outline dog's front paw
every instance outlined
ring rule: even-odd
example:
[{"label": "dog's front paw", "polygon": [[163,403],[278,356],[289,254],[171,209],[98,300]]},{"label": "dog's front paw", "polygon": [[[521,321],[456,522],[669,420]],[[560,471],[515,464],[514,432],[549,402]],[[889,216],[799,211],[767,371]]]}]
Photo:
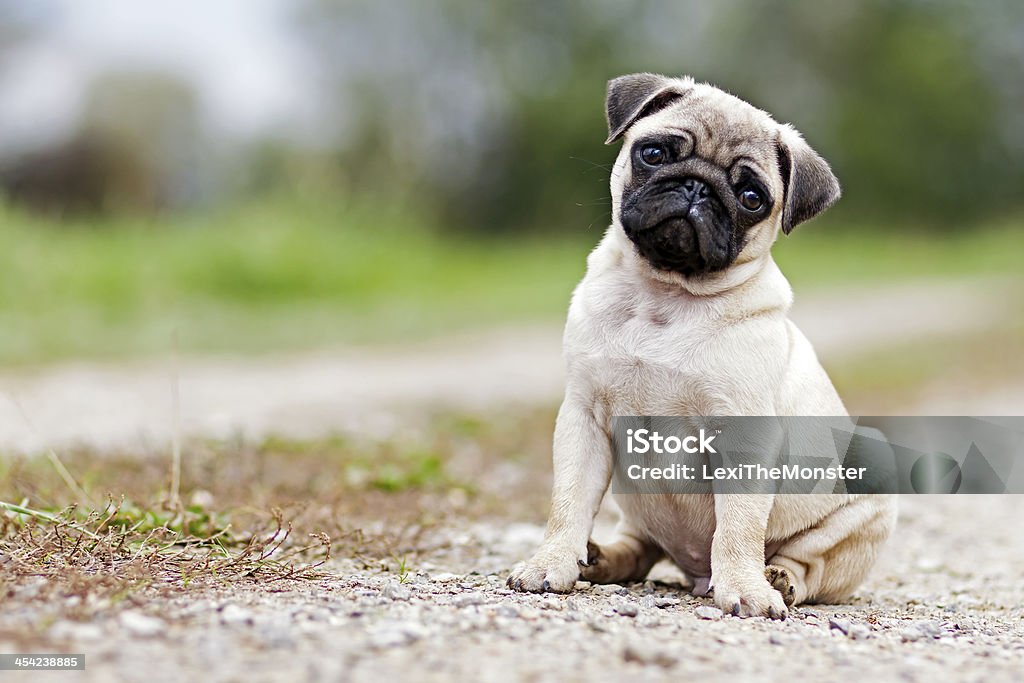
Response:
[{"label": "dog's front paw", "polygon": [[548,592],[565,593],[570,592],[580,576],[581,558],[570,549],[558,548],[542,548],[528,561],[517,566],[507,580],[507,585],[514,590],[521,592]]},{"label": "dog's front paw", "polygon": [[770,584],[765,576],[752,577],[748,580],[736,580],[714,581],[714,598],[716,605],[726,613],[742,617],[763,617],[782,620],[788,617],[788,609],[782,593]]}]

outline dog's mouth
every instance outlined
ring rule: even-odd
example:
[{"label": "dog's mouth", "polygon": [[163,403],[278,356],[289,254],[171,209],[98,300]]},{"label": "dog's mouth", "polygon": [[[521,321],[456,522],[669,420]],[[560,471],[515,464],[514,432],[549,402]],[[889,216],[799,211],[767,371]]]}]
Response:
[{"label": "dog's mouth", "polygon": [[622,204],[621,219],[623,229],[641,255],[657,268],[690,275],[714,272],[726,268],[735,260],[737,247],[733,221],[715,194],[702,183],[687,179],[678,182],[664,183],[643,192]]}]

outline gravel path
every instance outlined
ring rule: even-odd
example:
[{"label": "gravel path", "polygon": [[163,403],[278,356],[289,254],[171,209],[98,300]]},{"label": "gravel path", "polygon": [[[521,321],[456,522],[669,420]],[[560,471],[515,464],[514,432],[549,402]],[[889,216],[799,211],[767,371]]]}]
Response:
[{"label": "gravel path", "polygon": [[[520,595],[507,591],[503,582],[512,564],[527,557],[541,539],[541,527],[510,518],[463,519],[433,531],[432,551],[416,559],[407,575],[343,558],[331,561],[328,577],[314,581],[190,585],[187,591],[150,586],[126,600],[85,601],[75,596],[55,596],[30,581],[0,588],[0,652],[86,652],[86,672],[0,673],[10,681],[270,681],[299,679],[333,681],[600,681],[631,677],[641,680],[841,680],[856,676],[882,681],[1019,681],[1024,670],[1024,538],[1020,533],[1019,496],[962,496],[904,498],[900,525],[874,572],[850,605],[798,607],[785,623],[727,617],[681,590],[670,567],[659,566],[645,584],[600,587],[581,584],[571,596]],[[98,446],[144,444],[164,454],[172,427],[171,376],[179,377],[182,432],[202,436],[281,434],[310,437],[337,430],[389,430],[404,416],[444,409],[488,410],[554,404],[563,386],[557,327],[543,327],[470,336],[398,351],[385,349],[238,360],[186,360],[176,364],[78,365],[0,374],[0,450],[31,450],[75,442]],[[854,355],[892,342],[982,330],[997,316],[986,295],[992,284],[922,285],[801,301],[794,315],[825,359]],[[1012,387],[995,396],[1002,414],[1024,411],[1024,393]],[[601,515],[598,540],[611,524],[607,511]]]},{"label": "gravel path", "polygon": [[[722,616],[708,601],[691,598],[674,585],[671,571],[655,568],[659,581],[623,586],[581,585],[569,596],[513,594],[503,586],[508,568],[532,549],[542,533],[539,527],[502,522],[445,529],[442,548],[400,580],[395,574],[337,561],[331,579],[255,588],[242,585],[189,589],[189,593],[155,597],[144,607],[99,606],[95,621],[84,623],[64,620],[62,604],[33,602],[30,586],[8,596],[0,613],[0,634],[51,624],[34,641],[35,647],[87,653],[85,673],[3,674],[4,680],[274,681],[298,679],[333,681],[604,681],[640,676],[637,680],[847,680],[853,675],[878,681],[1019,681],[1024,670],[1024,544],[1019,533],[1019,499],[1011,496],[905,497],[901,524],[871,578],[848,606],[799,606],[785,623]],[[0,652],[18,652],[21,645],[0,635]]]}]

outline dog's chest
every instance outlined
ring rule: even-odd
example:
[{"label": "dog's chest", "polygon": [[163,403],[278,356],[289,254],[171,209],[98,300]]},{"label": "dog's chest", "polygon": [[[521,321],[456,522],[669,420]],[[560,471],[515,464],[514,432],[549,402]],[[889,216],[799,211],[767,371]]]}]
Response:
[{"label": "dog's chest", "polygon": [[588,384],[597,404],[596,408],[607,416],[644,414],[651,415],[687,414],[705,414],[701,389],[709,375],[709,367],[716,361],[708,346],[715,333],[714,312],[684,299],[653,302],[638,297],[629,299],[612,299],[603,303],[604,309],[601,315],[584,315],[570,322],[565,344],[570,374]]}]

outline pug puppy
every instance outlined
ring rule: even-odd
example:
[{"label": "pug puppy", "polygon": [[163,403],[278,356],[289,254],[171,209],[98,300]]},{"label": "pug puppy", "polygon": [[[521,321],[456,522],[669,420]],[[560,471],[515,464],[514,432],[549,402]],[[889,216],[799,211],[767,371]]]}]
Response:
[{"label": "pug puppy", "polygon": [[695,595],[711,595],[725,613],[783,619],[794,603],[843,601],[860,584],[896,522],[895,498],[887,495],[681,494],[614,496],[622,514],[615,541],[599,547],[588,539],[612,473],[611,420],[615,415],[751,416],[843,416],[847,411],[806,338],[786,316],[792,301],[791,288],[769,253],[775,239],[828,208],[840,197],[840,185],[826,162],[790,127],[735,96],[692,79],[643,73],[619,77],[607,84],[608,143],[625,140],[611,173],[613,223],[588,259],[586,275],[573,294],[563,343],[569,378],[555,428],[553,498],[544,542],[532,558],[514,568],[507,585],[520,592],[569,592],[579,578],[600,583],[642,580],[655,563],[666,556],[689,577]]}]

